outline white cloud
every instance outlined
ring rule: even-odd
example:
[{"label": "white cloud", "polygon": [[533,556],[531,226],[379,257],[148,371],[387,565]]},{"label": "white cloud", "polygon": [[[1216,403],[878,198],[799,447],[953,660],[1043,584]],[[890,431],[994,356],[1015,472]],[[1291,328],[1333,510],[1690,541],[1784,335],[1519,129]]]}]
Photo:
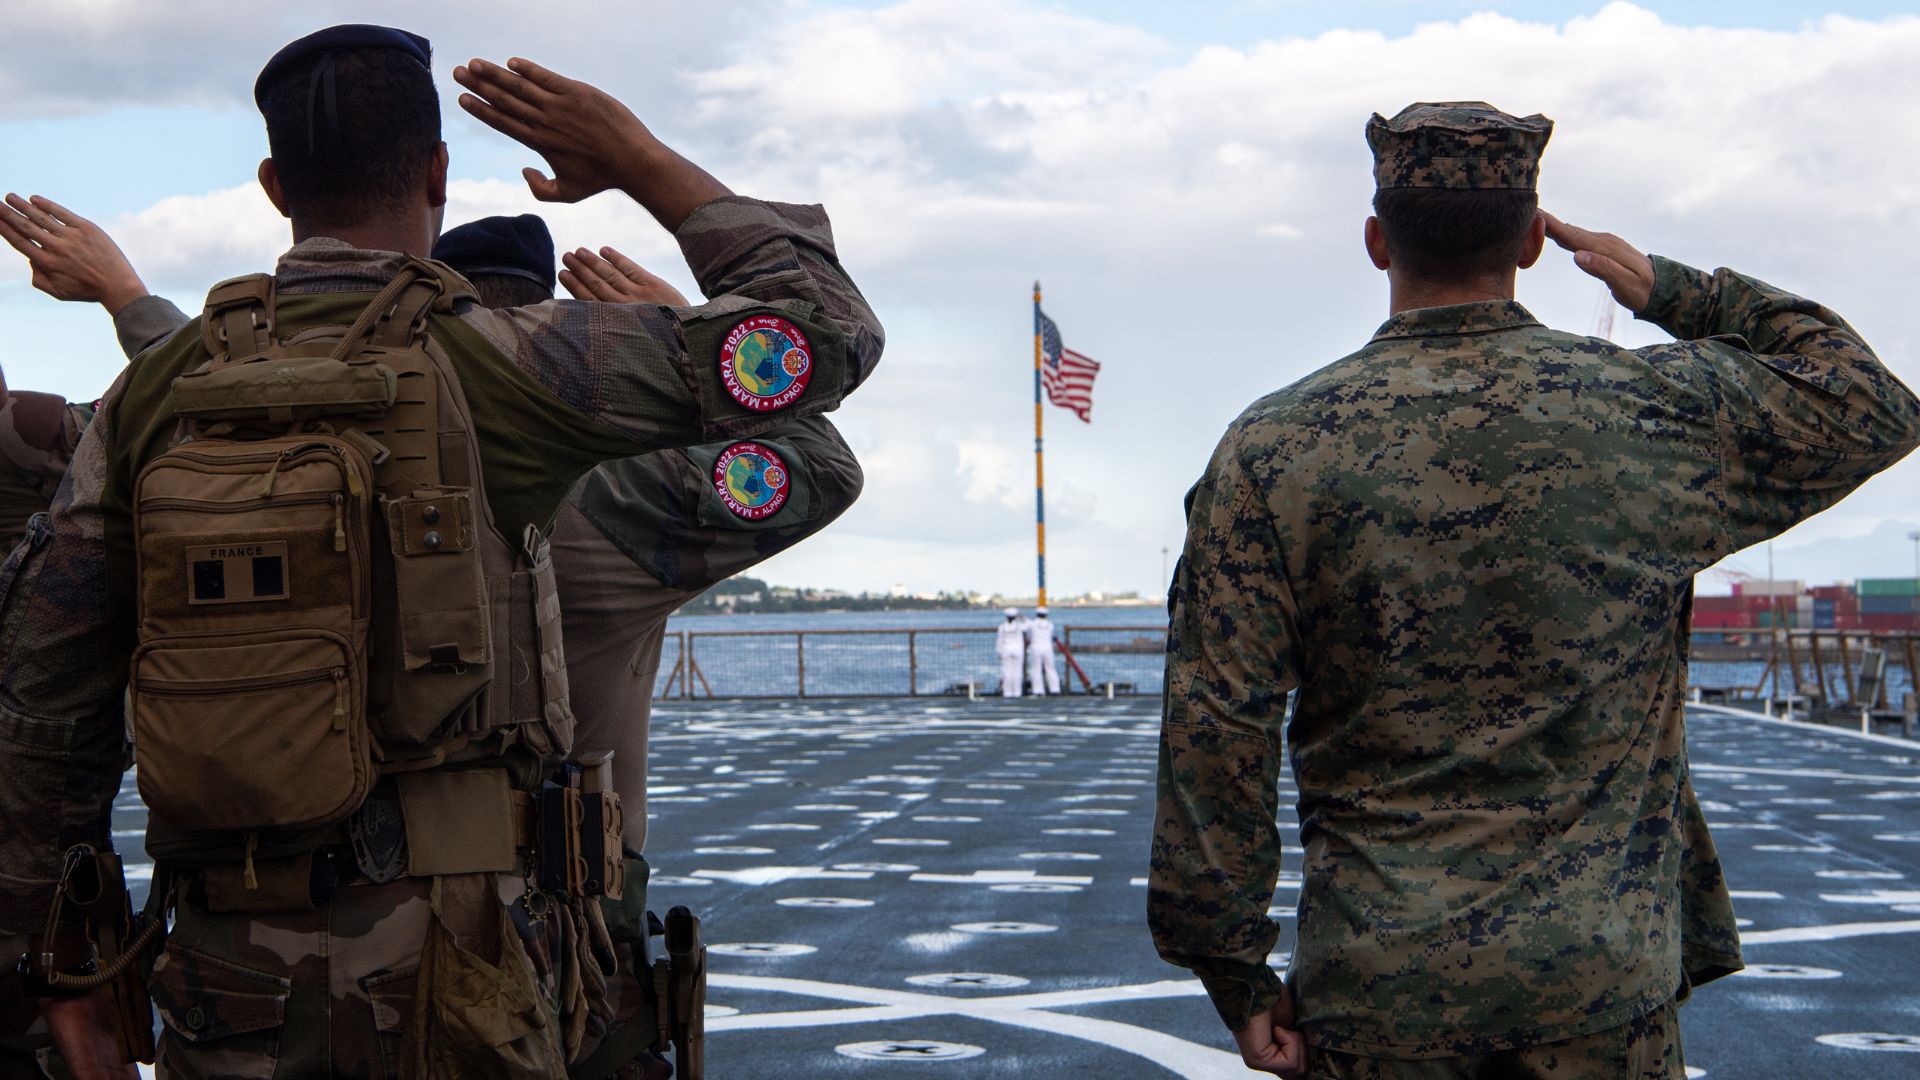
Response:
[{"label": "white cloud", "polygon": [[[1091,428],[1049,409],[1049,529],[1056,592],[1091,587],[1157,588],[1158,547],[1180,540],[1180,500],[1225,423],[1248,401],[1352,350],[1384,316],[1385,286],[1358,246],[1371,188],[1363,121],[1418,99],[1479,98],[1558,121],[1544,167],[1543,201],[1562,215],[1702,266],[1734,265],[1841,309],[1904,377],[1920,382],[1908,299],[1919,242],[1920,18],[1815,20],[1792,32],[1683,28],[1623,2],[1558,26],[1481,13],[1395,37],[1355,30],[1183,52],[1134,28],[1080,18],[1028,0],[912,0],[869,11],[798,2],[751,5],[725,32],[667,38],[635,32],[680,5],[653,4],[602,34],[561,33],[569,19],[523,17],[492,1],[443,31],[442,58],[500,40],[610,87],[738,191],[829,205],[846,263],[889,325],[889,357],[840,417],[868,462],[868,495],[833,532],[776,564],[794,580],[853,586],[1025,588],[1030,576],[1031,331],[1028,286],[1038,276],[1070,345],[1104,362]],[[193,288],[269,256],[277,221],[240,190],[157,204],[126,222],[130,247]],[[217,57],[262,55],[268,44],[199,49],[206,72],[176,85],[162,45],[139,47],[88,104],[113,104],[116,85],[174,95],[249,84],[252,70],[223,70]],[[643,214],[608,195],[576,208],[547,208],[563,244],[613,242],[662,267],[672,250]],[[1593,325],[1597,288],[1556,253],[1522,279],[1521,298],[1549,323],[1584,332]],[[1920,462],[1895,469],[1837,510],[1872,529],[1914,506]],[[534,208],[513,178],[456,185],[450,217]],[[114,42],[155,27],[160,16],[126,3],[127,24],[82,21]],[[1285,348],[1246,349],[1242,329],[1255,320],[1289,326]],[[477,142],[498,136],[452,124],[456,160]],[[251,15],[253,42],[287,35],[285,24]],[[1903,570],[1833,563],[1830,578]],[[454,5],[433,0],[422,19],[449,22]],[[1632,323],[1620,339],[1643,345],[1659,335]]]}]

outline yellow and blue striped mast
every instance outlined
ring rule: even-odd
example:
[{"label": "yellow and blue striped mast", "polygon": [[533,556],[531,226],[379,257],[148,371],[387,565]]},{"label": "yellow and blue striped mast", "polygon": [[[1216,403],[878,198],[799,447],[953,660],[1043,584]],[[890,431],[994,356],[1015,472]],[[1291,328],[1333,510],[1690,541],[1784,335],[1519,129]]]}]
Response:
[{"label": "yellow and blue striped mast", "polygon": [[1041,284],[1036,280],[1033,293],[1034,309],[1034,373],[1033,377],[1035,436],[1037,570],[1038,578],[1038,606],[1047,606],[1044,498],[1044,468],[1042,392],[1042,341]]}]

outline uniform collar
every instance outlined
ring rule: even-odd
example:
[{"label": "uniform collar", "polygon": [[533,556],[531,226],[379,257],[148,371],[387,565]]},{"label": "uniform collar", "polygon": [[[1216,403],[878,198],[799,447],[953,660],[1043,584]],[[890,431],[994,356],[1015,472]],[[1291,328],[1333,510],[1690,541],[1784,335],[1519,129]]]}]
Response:
[{"label": "uniform collar", "polygon": [[401,252],[359,249],[339,239],[318,235],[297,243],[280,257],[275,271],[276,285],[282,291],[293,293],[353,292],[377,291],[393,279],[408,258]]},{"label": "uniform collar", "polygon": [[1412,309],[1398,313],[1383,323],[1373,336],[1374,341],[1393,339],[1474,334],[1541,325],[1521,304],[1511,300],[1491,300],[1436,307]]}]

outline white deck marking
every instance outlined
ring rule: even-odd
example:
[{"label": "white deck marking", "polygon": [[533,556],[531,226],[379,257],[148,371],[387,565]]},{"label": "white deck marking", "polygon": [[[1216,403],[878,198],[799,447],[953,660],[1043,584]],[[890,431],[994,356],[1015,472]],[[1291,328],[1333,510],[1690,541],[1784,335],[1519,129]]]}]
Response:
[{"label": "white deck marking", "polygon": [[982,869],[966,874],[915,873],[908,880],[918,882],[970,884],[1012,884],[1035,883],[1083,885],[1092,884],[1093,878],[1088,876],[1042,875],[1030,870],[986,870]]},{"label": "white deck marking", "polygon": [[738,870],[714,870],[702,869],[694,872],[693,876],[697,878],[727,881],[751,885],[763,885],[794,880],[831,879],[854,880],[867,880],[873,877],[872,872],[831,870],[819,867],[755,867]]},{"label": "white deck marking", "polygon": [[1875,890],[1867,893],[1833,894],[1821,894],[1821,899],[1830,902],[1852,904],[1901,904],[1920,903],[1920,891]]},{"label": "white deck marking", "polygon": [[1046,1010],[1096,1003],[1205,995],[1200,983],[1167,981],[1149,984],[1048,993],[963,998],[788,978],[715,974],[709,975],[710,986],[723,989],[760,990],[822,998],[869,1006],[761,1014],[744,1014],[714,1019],[707,1024],[708,1032],[825,1026],[941,1016],[975,1019],[1082,1039],[1151,1061],[1183,1080],[1239,1080],[1249,1074],[1237,1054],[1124,1023]]},{"label": "white deck marking", "polygon": [[1736,899],[1784,899],[1783,895],[1777,891],[1755,890],[1729,890],[1729,897]]},{"label": "white deck marking", "polygon": [[1742,945],[1750,945],[1833,940],[1867,936],[1920,933],[1920,920],[1903,920],[1796,927],[1742,934],[1740,940]]}]

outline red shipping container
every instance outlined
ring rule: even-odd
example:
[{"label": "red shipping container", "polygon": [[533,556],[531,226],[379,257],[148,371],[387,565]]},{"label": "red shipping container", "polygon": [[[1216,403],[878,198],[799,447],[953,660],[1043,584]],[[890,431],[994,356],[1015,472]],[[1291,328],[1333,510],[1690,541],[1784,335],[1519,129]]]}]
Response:
[{"label": "red shipping container", "polygon": [[1890,613],[1876,614],[1870,613],[1857,616],[1857,628],[1877,632],[1890,632],[1920,630],[1920,613]]}]

